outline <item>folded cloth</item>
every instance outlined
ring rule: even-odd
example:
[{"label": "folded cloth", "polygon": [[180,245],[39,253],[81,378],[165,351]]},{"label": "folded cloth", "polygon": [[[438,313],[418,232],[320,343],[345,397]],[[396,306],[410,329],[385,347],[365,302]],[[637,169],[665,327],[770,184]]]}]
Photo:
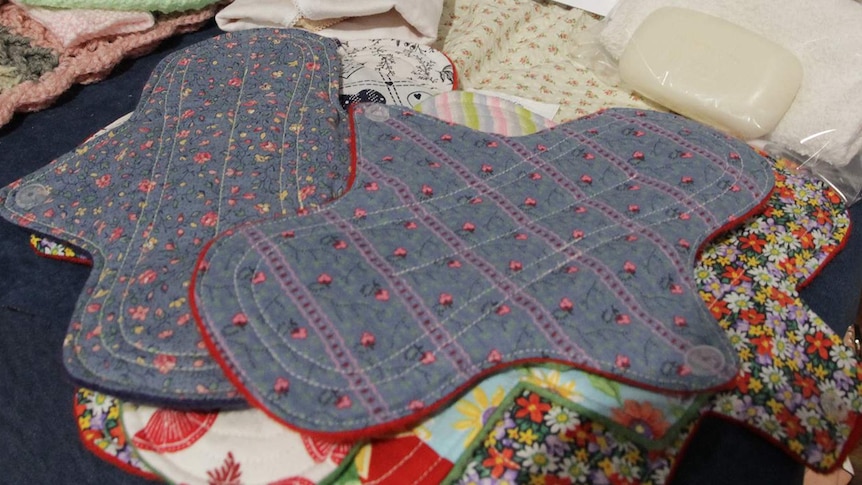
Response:
[{"label": "folded cloth", "polygon": [[796,98],[773,132],[766,136],[768,140],[807,157],[815,157],[836,166],[845,166],[862,147],[862,110],[849,108],[862,106],[862,6],[852,0],[826,0],[815,2],[803,0],[756,0],[745,2],[716,2],[708,0],[621,0],[609,15],[599,40],[613,58],[619,59],[634,31],[651,12],[665,6],[688,8],[717,16],[760,34],[786,48],[798,57],[803,66],[803,81]]},{"label": "folded cloth", "polygon": [[224,31],[234,31],[262,27],[305,27],[309,25],[319,26],[314,31],[323,36],[350,39],[393,38],[427,44],[435,41],[443,7],[443,0],[367,0],[360,2],[345,2],[341,0],[236,0],[218,13],[215,20]]},{"label": "folded cloth", "polygon": [[414,107],[424,100],[440,93],[450,92],[457,87],[455,68],[445,54],[431,47],[395,39],[359,39],[342,42],[338,50],[343,66],[340,101],[345,108],[351,104],[359,102],[373,102]]},{"label": "folded cloth", "polygon": [[138,32],[151,28],[155,22],[154,16],[150,12],[121,11],[94,9],[56,9],[28,6],[20,0],[11,1],[20,6],[26,14],[48,29],[60,42],[62,46],[67,47],[78,45],[88,40],[97,38]]},{"label": "folded cloth", "polygon": [[183,12],[200,9],[210,5],[214,5],[221,0],[101,0],[21,0],[21,3],[33,6],[48,7],[64,9],[99,9],[129,11],[144,11],[168,13]]}]

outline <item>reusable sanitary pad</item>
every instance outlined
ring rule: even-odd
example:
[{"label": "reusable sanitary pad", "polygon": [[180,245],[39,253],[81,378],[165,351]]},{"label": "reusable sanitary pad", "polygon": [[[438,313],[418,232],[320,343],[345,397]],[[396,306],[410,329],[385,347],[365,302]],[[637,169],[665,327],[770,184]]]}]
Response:
[{"label": "reusable sanitary pad", "polygon": [[131,118],[124,124],[92,139],[47,166],[0,191],[3,218],[71,243],[93,255],[93,270],[75,309],[64,347],[64,360],[71,377],[84,387],[139,401],[199,409],[247,405],[210,356],[193,321],[188,303],[188,285],[200,247],[222,230],[242,222],[311,209],[334,198],[347,189],[350,175],[347,119],[338,102],[340,71],[336,41],[298,30],[259,30],[224,34],[168,56],[156,67]]},{"label": "reusable sanitary pad", "polygon": [[347,437],[370,436],[414,423],[487,374],[528,362],[556,361],[647,388],[682,393],[715,390],[728,385],[738,372],[736,354],[701,300],[691,273],[697,250],[713,233],[741,222],[761,205],[774,184],[768,162],[746,145],[699,124],[671,114],[615,108],[527,136],[509,137],[482,133],[399,108],[365,104],[353,111],[356,183],[352,191],[320,211],[302,217],[277,219],[230,229],[202,252],[192,289],[196,318],[212,351],[250,400],[284,423],[308,431]]},{"label": "reusable sanitary pad", "polygon": [[316,483],[331,474],[350,451],[352,444],[328,442],[305,436],[276,423],[259,410],[251,409],[201,413],[153,407],[124,402],[122,406],[122,421],[135,450],[150,467],[171,483],[181,483],[191,485],[205,485],[213,483],[213,477],[222,477],[226,483],[239,479],[248,484],[303,484]]}]

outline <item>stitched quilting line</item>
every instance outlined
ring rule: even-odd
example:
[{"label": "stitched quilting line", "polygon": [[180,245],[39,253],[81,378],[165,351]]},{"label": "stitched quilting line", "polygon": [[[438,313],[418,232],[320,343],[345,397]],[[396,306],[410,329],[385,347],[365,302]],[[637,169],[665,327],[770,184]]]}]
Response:
[{"label": "stitched quilting line", "polygon": [[[41,221],[36,221],[36,223],[52,229],[52,235],[61,232],[70,236],[70,241],[77,245],[103,257],[101,263],[104,267],[104,249],[95,241],[85,237],[82,233],[71,233],[67,229]],[[116,130],[108,132],[99,137],[96,137],[88,143],[91,146],[98,146],[103,143],[108,143],[109,139],[128,130],[128,126],[124,125]],[[167,59],[163,61],[164,69],[160,74],[158,81],[146,87],[155,90],[159,84],[164,78],[170,63],[173,59]],[[69,171],[67,157],[58,160],[54,165],[56,165],[55,171],[58,170]],[[81,331],[75,333],[74,325],[77,321],[73,318],[69,332],[75,343],[77,339],[83,332]],[[48,175],[48,172],[43,172],[28,181],[31,182],[40,180]],[[17,213],[14,207],[10,206],[7,201],[6,209],[13,213]],[[92,372],[91,368],[81,361],[82,365],[89,371]],[[173,74],[170,77],[169,84],[173,84]],[[75,167],[80,167],[81,161],[79,160]],[[78,310],[75,315],[79,315],[83,310]],[[174,66],[172,73],[176,72],[177,66]],[[102,333],[96,335],[102,340]],[[104,347],[110,350],[110,346],[106,345]],[[75,357],[80,357],[76,351]]]},{"label": "stitched quilting line", "polygon": [[447,348],[446,355],[454,365],[455,369],[461,377],[468,377],[474,366],[469,366],[469,355],[458,342],[454,341],[444,326],[434,316],[433,312],[425,303],[417,291],[410,286],[404,279],[395,277],[395,271],[362,232],[335,212],[325,211],[321,214],[331,224],[335,226],[352,241],[368,264],[382,274],[389,287],[395,289],[397,294],[401,296],[404,303],[411,313],[415,321],[419,322],[425,336],[438,345],[437,349]]},{"label": "stitched quilting line", "polygon": [[[170,70],[168,68],[166,62],[164,71],[160,71],[159,76],[160,80],[167,76],[167,74]],[[158,86],[158,82],[148,85],[148,89],[150,87],[156,88]],[[175,367],[175,371],[180,371],[185,369],[180,366]],[[105,345],[105,347],[109,352],[112,351],[112,347],[109,345]],[[199,371],[203,369],[200,367],[195,367],[191,370]],[[146,106],[145,102],[142,98],[142,102],[138,105]],[[174,73],[177,69],[176,64],[173,69]],[[90,241],[92,246],[96,247],[97,246]],[[166,122],[163,118],[163,127]],[[174,83],[173,77],[170,83]],[[136,347],[136,349],[140,351],[141,349]],[[141,363],[135,362],[136,365]],[[83,335],[82,331],[79,335]],[[116,133],[118,132],[113,132],[112,135]],[[148,367],[153,368],[153,365]],[[172,61],[176,61],[174,58]],[[179,354],[173,354],[176,355],[181,355]],[[84,237],[80,239],[85,239]],[[100,339],[102,336],[100,334]],[[167,94],[164,95],[167,97]],[[139,225],[140,227],[140,222]]]},{"label": "stitched quilting line", "polygon": [[[592,258],[575,248],[574,252],[567,254],[566,262],[573,260],[580,260],[592,268],[609,289],[616,292],[618,298],[627,304],[631,312],[643,319],[648,326],[668,343],[684,352],[690,346],[669,334],[664,326],[648,317],[648,313],[636,306],[637,298],[625,290],[625,285],[613,276],[612,272],[603,263]],[[539,236],[550,246],[560,252],[572,249],[573,242],[561,240],[557,234],[532,223],[529,216],[521,211],[505,197],[488,187],[479,190],[492,200],[516,223]],[[460,176],[466,185],[483,186],[483,182],[479,180],[465,167],[441,150],[432,150],[435,145],[421,134],[413,131],[403,125],[390,120],[389,123],[393,125],[403,134],[409,136],[417,143],[438,159],[443,161],[456,173]],[[552,168],[537,161],[537,165],[548,171]],[[569,192],[578,200],[583,194],[579,191],[574,193]],[[386,175],[372,173],[372,178],[378,179]],[[575,187],[569,179],[566,188]],[[551,273],[549,272],[534,280],[531,284]],[[676,269],[685,275],[684,270],[678,265]],[[367,165],[368,170],[377,169],[372,165]],[[612,220],[614,216],[608,215]],[[604,277],[599,273],[605,273]]]},{"label": "stitched quilting line", "polygon": [[[243,95],[247,84],[246,80],[248,76],[248,67],[246,63],[243,70],[240,89],[237,95],[237,100],[234,106],[234,110],[235,114],[232,119],[228,141],[227,151],[222,161],[221,174],[217,198],[217,214],[222,215],[222,206],[224,199],[224,189],[226,185],[226,176],[228,165],[232,160],[231,152],[235,149],[235,136],[237,124],[239,117],[239,111],[242,104]],[[218,234],[221,223],[221,217],[219,216],[212,231],[212,235]],[[182,113],[181,108],[177,113]],[[165,182],[167,184],[167,176]]]},{"label": "stitched quilting line", "polygon": [[563,126],[559,129],[571,138],[579,140],[582,144],[586,145],[621,171],[629,175],[632,181],[636,180],[648,186],[673,198],[678,204],[682,205],[695,214],[708,226],[716,226],[717,224],[713,214],[701,203],[691,196],[700,192],[688,193],[678,189],[660,179],[643,174],[624,161],[617,155],[606,148],[597,144],[591,139],[567,129]]},{"label": "stitched quilting line", "polygon": [[332,361],[337,363],[349,382],[349,386],[362,400],[363,405],[374,416],[388,412],[388,402],[382,397],[371,379],[366,376],[364,370],[352,356],[346,343],[324,311],[315,304],[315,300],[304,286],[298,283],[298,278],[280,252],[273,250],[272,243],[266,235],[252,226],[244,227],[243,233],[259,255],[263,258],[273,275],[277,278],[284,295],[289,297],[306,320],[317,333],[325,344],[326,351]]},{"label": "stitched quilting line", "polygon": [[[174,370],[178,371],[185,370],[194,372],[198,372],[206,370],[219,369],[217,365],[210,363],[209,365],[188,367],[178,366],[174,367]],[[176,356],[183,356],[203,358],[209,358],[209,354],[204,352],[186,353],[172,352],[174,353],[162,352],[157,352]],[[239,94],[237,96],[237,101],[236,106],[240,105],[242,101],[246,84],[245,79],[248,72],[248,66],[246,65],[243,70],[244,72]],[[230,155],[229,152],[223,163],[222,173],[224,173],[230,160]],[[139,361],[134,361],[136,365],[152,368],[157,368],[156,366],[150,365],[145,365]],[[123,357],[120,355],[114,354],[116,358],[130,362],[134,360]],[[234,117],[231,132],[233,135],[233,129],[235,128],[238,117]],[[249,47],[247,44],[245,54],[241,57],[244,59],[248,58]],[[180,115],[183,111],[181,103],[179,104],[177,114]],[[214,234],[219,230],[217,225],[213,232]],[[177,139],[175,136],[174,141],[174,145],[176,146]],[[219,204],[223,203],[222,202],[221,198],[219,198]],[[125,341],[131,341],[127,336]],[[221,189],[225,184],[221,184]],[[125,329],[121,325],[120,329]],[[166,179],[164,183],[168,183]],[[172,155],[175,150],[172,150]],[[136,273],[134,270],[132,274]],[[110,347],[107,347],[110,351]],[[167,98],[167,93],[165,97]]]},{"label": "stitched quilting line", "polygon": [[[169,189],[170,175],[175,164],[175,160],[179,138],[177,134],[177,125],[174,125],[174,133],[172,137],[172,145],[168,154],[162,155],[164,144],[160,144],[159,149],[152,166],[149,180],[156,180],[156,168],[161,164],[162,158],[166,159],[165,167],[160,173],[164,178],[159,191],[153,191],[147,192],[135,230],[129,242],[129,247],[136,239],[138,229],[143,222],[147,221],[146,233],[150,231],[158,222],[164,200],[165,192]],[[126,299],[130,289],[135,282],[135,278],[130,278],[125,289],[120,295],[119,314],[114,324],[118,327],[125,342],[133,346],[131,337],[126,331],[125,321],[126,315]],[[182,93],[182,89],[185,84],[189,70],[187,66],[178,85],[179,99],[175,116],[176,121],[180,119],[184,110],[183,101],[187,98]],[[186,357],[209,357],[201,351],[185,352],[159,352],[155,350],[137,349],[151,354],[162,353],[170,355]],[[137,259],[128,274],[134,275],[139,273],[138,269],[149,251],[140,251]],[[108,349],[109,354],[116,359],[128,362],[134,361]],[[168,117],[164,115],[162,133],[158,139],[165,140],[166,134]],[[146,211],[150,206],[150,195],[157,199],[150,215],[146,215]],[[117,275],[122,273],[127,258],[123,258],[123,262],[116,270]],[[165,101],[162,107],[169,104],[170,89],[166,89],[165,94]],[[215,370],[219,367],[211,362],[205,370]],[[112,284],[108,296],[115,294],[113,288],[117,280]],[[195,367],[187,368],[180,366],[183,370],[195,372]],[[127,246],[125,254],[132,253]],[[152,365],[144,365],[150,368],[158,368]],[[237,99],[241,98],[241,88]],[[107,305],[107,297],[102,312]],[[137,365],[143,364],[135,361]],[[104,321],[103,317],[98,321]]]},{"label": "stitched quilting line", "polygon": [[[473,190],[475,188],[468,186],[464,186],[456,190],[442,195],[429,198],[423,203],[427,203],[452,197],[460,192]],[[390,207],[368,212],[368,215],[378,215],[387,212],[391,212],[400,210],[404,207]],[[672,204],[647,213],[641,212],[639,217],[630,219],[633,220],[645,219],[650,215],[672,207]],[[495,175],[489,178],[490,179],[501,176],[519,167],[525,161],[523,161],[510,167],[503,171],[495,171]],[[328,225],[324,222],[317,224],[306,225],[299,229],[297,229],[297,233],[304,230],[313,230],[319,227]],[[606,192],[619,188],[622,183],[615,186],[611,186],[590,196],[594,198]],[[337,199],[327,204],[327,208],[334,208],[342,203],[343,199]],[[707,200],[707,204],[713,202],[728,192],[725,192]],[[568,153],[564,152],[562,155],[547,159],[548,162],[555,161]],[[553,145],[549,146],[548,152],[557,145],[566,141],[565,139]],[[666,222],[674,219],[674,216],[667,219],[655,222],[656,225],[662,222]],[[702,189],[691,193],[698,194],[712,186],[706,186]],[[384,221],[379,224],[382,225],[393,223],[397,223],[397,221]],[[603,125],[599,125],[600,128],[606,126],[617,123],[612,121]],[[571,207],[565,207],[558,210],[561,212],[571,209]],[[510,183],[516,183],[521,179],[513,179]],[[495,187],[504,187],[506,184],[501,184]],[[526,153],[532,156],[533,152],[527,151]],[[461,203],[457,203],[451,207],[456,207]],[[556,214],[555,212],[547,215],[549,216]],[[528,174],[524,174],[522,177],[528,176]],[[585,117],[586,120],[592,117]],[[513,137],[516,139],[522,137]]]},{"label": "stitched quilting line", "polygon": [[[301,156],[300,149],[300,130],[295,131],[287,124],[291,120],[291,113],[294,107],[294,102],[297,98],[297,90],[301,83],[297,82],[294,87],[294,91],[287,108],[285,118],[282,124],[282,139],[281,170],[279,174],[279,188],[284,191],[285,159],[286,154],[285,141],[289,133],[294,133],[293,141],[294,155],[293,159],[295,176],[293,182],[296,200],[300,209],[305,207],[304,200],[301,196],[300,165]],[[308,73],[311,77],[308,81],[308,88],[305,92],[298,110],[300,119],[294,123],[300,126],[304,124],[305,112],[302,108],[308,106],[307,101],[314,85],[315,70],[311,69]],[[314,60],[314,48],[309,46],[305,41],[301,50],[303,57],[302,61],[306,66],[310,57]],[[283,198],[279,197],[282,215],[288,212]],[[332,67],[327,57],[327,76],[332,80]],[[319,46],[324,47],[322,43],[318,42]]]},{"label": "stitched quilting line", "polygon": [[[734,180],[745,182],[744,187],[755,197],[762,197],[765,190],[765,186],[756,186],[756,182],[751,180],[749,176],[743,171],[737,170],[733,165],[727,164],[723,158],[705,150],[702,146],[693,144],[676,134],[672,133],[657,125],[635,118],[631,120],[637,124],[675,142],[676,143],[687,148],[720,164],[728,169],[726,170],[734,175]],[[717,132],[708,132],[709,136],[717,140],[721,136],[723,140],[727,140],[726,135],[721,135]],[[614,113],[609,113],[613,117],[619,116]],[[740,167],[745,162],[740,160]]]},{"label": "stitched quilting line", "polygon": [[[495,289],[515,302],[532,316],[532,323],[542,331],[548,341],[558,346],[565,355],[573,354],[575,349],[580,353],[580,359],[574,359],[577,364],[593,363],[592,359],[586,357],[578,345],[564,337],[565,332],[555,324],[555,319],[531,296],[515,290],[518,285],[496,269],[493,264],[487,261],[481,256],[466,248],[462,239],[437,216],[438,212],[426,210],[427,205],[416,200],[408,186],[401,180],[378,169],[376,165],[370,163],[363,166],[363,170],[367,172],[373,180],[377,180],[393,188],[398,197],[401,207],[409,208],[414,214],[437,239],[444,242],[455,254],[471,263],[478,272],[484,276],[490,288],[477,295],[474,300]],[[516,223],[527,224],[529,217],[517,210],[503,196],[492,197],[501,207]],[[444,153],[432,153],[436,159],[441,160],[448,164],[453,171],[464,177],[466,170],[463,166],[459,166]],[[466,328],[445,342],[435,341],[439,347],[453,345],[453,339],[464,333]],[[460,306],[440,323],[444,323],[471,302],[467,302]],[[561,241],[555,241],[548,244],[558,250],[566,244]],[[548,233],[537,235],[554,238],[549,230]],[[488,190],[486,195],[495,196],[494,190]],[[401,133],[409,136],[416,135],[405,130]],[[580,252],[576,250],[574,255],[569,257],[578,257]],[[471,369],[478,369],[474,363]],[[427,149],[423,143],[419,143],[422,147]],[[536,229],[529,229],[536,234]]]},{"label": "stitched quilting line", "polygon": [[[366,370],[370,370],[376,368],[408,350],[409,346],[402,350],[382,360],[376,365],[367,367]],[[438,348],[455,345],[458,343],[454,339],[450,337],[441,344],[439,338],[432,337],[432,340],[438,343]],[[310,363],[312,363],[320,367],[334,372],[341,373],[346,372],[342,369],[329,367],[320,364],[312,359],[308,359]],[[282,366],[287,370],[288,365],[282,362],[278,355],[277,351],[272,350],[271,353],[274,358],[280,362]],[[424,211],[424,205],[417,203],[405,203],[403,207],[411,207],[422,208]],[[386,176],[380,172],[376,172],[371,175],[378,180],[382,180],[386,178]],[[334,221],[336,216],[330,216],[329,211],[324,211],[320,214],[325,217],[329,217],[330,223]],[[286,344],[290,349],[298,354],[307,355],[302,352],[292,347],[285,341]],[[477,366],[473,365],[469,367],[471,373],[480,369]],[[270,327],[275,333],[278,333],[276,329],[271,324]],[[402,185],[401,192],[406,192],[406,189]],[[343,224],[347,222],[340,219],[337,220]],[[442,224],[438,221],[437,226],[442,228]],[[365,167],[367,168],[371,168],[374,166],[370,164]],[[247,259],[247,254],[242,256],[242,259]],[[411,369],[416,367],[416,365],[408,367]],[[240,279],[235,276],[235,280],[239,281]],[[505,279],[502,275],[498,275],[500,278]],[[235,291],[239,292],[239,289],[235,287]],[[489,263],[483,266],[490,267]],[[463,254],[463,252],[458,252],[455,254]],[[382,380],[381,382],[386,382],[390,380]],[[265,342],[267,340],[262,338],[260,339]],[[497,278],[491,278],[492,282]],[[433,217],[433,215],[428,215],[428,217]],[[419,342],[416,340],[411,343]],[[500,290],[504,293],[507,291]],[[562,354],[564,355],[571,356],[568,354]],[[243,305],[241,301],[239,305]],[[448,239],[451,239],[455,236],[453,236]],[[258,251],[263,255],[263,252]],[[442,337],[443,334],[438,334]],[[460,366],[463,364],[457,364]],[[245,310],[244,306],[242,309]]]},{"label": "stitched quilting line", "polygon": [[[614,208],[595,197],[583,193],[576,183],[549,163],[545,162],[542,158],[530,155],[535,161],[536,165],[540,167],[569,192],[576,201],[583,201],[584,205],[597,209],[606,217],[629,229],[643,234],[661,249],[664,255],[670,260],[689,288],[695,288],[689,274],[691,265],[683,262],[679,253],[661,237],[649,230],[649,226],[637,222],[642,219],[647,219],[649,215],[677,207],[673,203],[637,217],[627,217],[620,213]],[[613,154],[605,150],[597,151],[614,166],[630,176],[629,180],[643,182],[649,185],[657,185],[656,190],[665,194],[676,202],[687,205],[692,195],[698,194],[709,188],[709,184],[690,195],[676,190],[670,191],[666,189],[665,184],[650,184],[651,177],[645,176],[635,170],[633,174],[626,168],[626,164]],[[700,216],[708,228],[716,228],[720,226],[711,213],[707,213]],[[597,233],[617,226],[609,225],[599,227],[592,232]],[[568,130],[563,131],[569,135],[583,141],[581,136]],[[675,219],[674,216],[667,219],[658,221],[655,225]],[[522,146],[513,146],[519,153]],[[590,141],[591,147],[596,145]]]},{"label": "stitched quilting line", "polygon": [[[140,217],[138,217],[135,230],[130,240],[130,244],[135,241],[141,225],[145,220],[150,227],[157,222],[164,198],[163,196],[168,187],[171,170],[174,164],[174,159],[179,138],[176,134],[176,125],[175,132],[172,138],[172,145],[169,153],[162,155],[164,144],[160,144],[159,150],[154,160],[150,174],[150,180],[155,179],[155,171],[163,159],[167,160],[164,170],[164,182],[160,184],[161,190],[147,192],[144,201]],[[143,349],[132,344],[132,338],[127,332],[124,323],[126,310],[125,303],[129,289],[135,280],[130,278],[125,291],[121,293],[121,302],[119,306],[120,311],[114,324],[119,328],[121,335],[125,342],[141,352],[152,354],[161,354],[210,360],[210,364],[186,367],[178,364],[173,370],[197,373],[215,370],[220,370],[219,366],[211,361],[209,354],[204,351],[182,352],[165,352],[154,349]],[[105,344],[105,349],[112,358],[150,369],[158,369],[158,367],[145,361],[140,361],[115,352],[113,346]],[[191,60],[182,72],[182,76],[176,90],[181,93],[189,70],[188,66],[195,65]],[[175,116],[178,121],[182,115],[184,109],[183,100],[187,97],[180,94]],[[172,95],[170,87],[164,91],[164,100],[161,107],[169,106],[169,99],[173,99],[177,94]],[[163,117],[162,134],[159,139],[164,141],[168,127],[168,117],[166,112]],[[151,195],[158,198],[151,216],[144,216],[146,209],[151,207],[150,202]],[[134,266],[129,274],[138,274],[137,269],[147,252],[141,252]],[[92,373],[99,376],[104,380],[104,376],[87,365],[84,359],[79,358],[82,364]],[[113,286],[118,280],[114,280],[109,289],[108,297],[114,294]],[[116,273],[121,273],[124,262],[116,269]],[[106,298],[101,311],[104,312],[108,302]],[[237,97],[239,101],[242,96],[242,86]],[[97,321],[104,322],[106,318],[102,315]],[[171,86],[173,86],[175,76],[172,76]],[[197,58],[201,58],[201,54],[197,54]]]},{"label": "stitched quilting line", "polygon": [[[103,339],[103,333],[99,332],[99,337],[104,345],[103,347],[113,358],[152,369],[156,369],[156,366],[126,358],[123,356],[114,352],[114,347]],[[164,95],[162,96],[164,100],[161,105],[167,104],[167,100],[171,97],[171,87],[175,85],[175,80],[177,76],[177,71],[180,66],[180,57],[178,54],[170,79],[168,87],[163,91]],[[93,375],[105,380],[105,378],[99,370],[93,368],[80,352],[73,353],[77,358],[79,363]],[[133,341],[125,331],[125,327],[119,323],[124,317],[123,312],[120,311],[119,319],[116,324],[124,341],[136,349],[137,351],[146,352],[146,350],[139,348],[130,342]],[[164,145],[160,144],[159,149],[153,162],[150,174],[153,175],[157,167],[161,162],[163,158],[162,152]],[[107,305],[107,299],[100,307],[98,321],[102,322],[106,321],[105,313]],[[165,138],[165,133],[168,128],[168,116],[162,116],[161,140]],[[138,233],[141,225],[146,218],[140,216],[136,221],[134,234]],[[80,339],[83,335],[84,330],[83,326],[78,332],[74,334],[74,341],[80,345]],[[177,141],[175,137],[173,141],[174,145],[171,149],[171,155],[168,156],[168,168],[172,163],[172,155],[174,152]],[[198,372],[205,369],[186,368],[180,367],[177,371],[187,371]],[[144,202],[144,209],[150,206],[149,201],[151,194],[148,192],[145,197]],[[181,86],[188,71],[187,68],[182,71],[182,78],[179,84]],[[112,294],[114,285],[118,282],[114,280],[108,290],[108,295]],[[178,116],[182,111],[182,103],[178,103]],[[207,370],[213,370],[218,368],[212,363]],[[196,355],[201,355],[198,353],[186,354],[183,356]],[[124,305],[120,303],[120,310],[126,309]],[[158,213],[158,204],[155,209]],[[113,274],[118,270],[112,270]],[[124,295],[121,299],[125,301]],[[161,188],[164,189],[164,183]],[[93,301],[92,298],[87,301]],[[134,240],[133,236],[130,240]],[[125,381],[118,381],[122,383]]]}]

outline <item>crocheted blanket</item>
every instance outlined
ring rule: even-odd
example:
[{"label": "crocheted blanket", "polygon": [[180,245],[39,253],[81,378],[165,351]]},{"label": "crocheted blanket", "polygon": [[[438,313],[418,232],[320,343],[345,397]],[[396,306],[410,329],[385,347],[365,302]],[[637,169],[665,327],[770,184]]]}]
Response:
[{"label": "crocheted blanket", "polygon": [[139,56],[151,51],[164,39],[177,34],[196,30],[216,14],[216,6],[210,6],[199,10],[166,15],[157,15],[155,25],[147,30],[126,34],[93,39],[71,47],[64,47],[62,41],[28,15],[22,7],[11,3],[0,5],[0,125],[7,124],[16,112],[38,111],[52,105],[60,95],[76,84],[86,84],[96,82],[106,77],[115,66],[125,58]]}]

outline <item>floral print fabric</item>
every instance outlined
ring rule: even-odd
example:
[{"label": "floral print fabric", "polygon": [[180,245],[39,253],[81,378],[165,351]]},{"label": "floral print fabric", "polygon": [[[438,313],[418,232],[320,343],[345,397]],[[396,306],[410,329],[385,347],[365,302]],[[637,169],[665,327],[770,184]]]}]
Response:
[{"label": "floral print fabric", "polygon": [[[629,463],[626,472],[641,480],[667,476],[674,452],[685,438],[705,401],[705,396],[682,398],[650,392],[577,370],[534,366],[529,368],[510,371],[484,380],[441,413],[424,421],[406,434],[419,442],[413,448],[397,447],[403,436],[373,441],[360,447],[348,469],[340,472],[334,483],[379,483],[373,470],[385,468],[393,480],[413,475],[419,470],[435,470],[428,473],[449,475],[449,479],[473,479],[526,480],[526,475],[517,475],[511,468],[496,474],[489,472],[483,475],[469,463],[471,455],[484,446],[496,446],[503,456],[512,455],[514,450],[539,443],[542,438],[557,444],[543,471],[550,471],[577,482],[606,472],[606,460],[618,465],[632,459],[632,450],[637,450],[638,463]],[[411,456],[415,451],[427,447],[435,452],[420,465]],[[580,461],[577,468],[563,466],[562,461],[576,455]],[[576,453],[567,451],[583,448],[585,441],[606,443]],[[398,460],[383,454],[402,453]],[[506,422],[514,428],[503,431]],[[503,445],[513,449],[502,452]],[[496,421],[503,415],[505,422]]]},{"label": "floral print fabric", "polygon": [[121,404],[119,400],[110,396],[84,388],[77,388],[74,399],[74,412],[81,440],[85,447],[91,451],[97,456],[131,473],[154,479],[158,478],[141,460],[139,455],[128,440],[120,417],[121,413]]},{"label": "floral print fabric", "polygon": [[862,371],[852,349],[800,300],[798,288],[811,278],[840,248],[849,231],[850,220],[838,195],[823,183],[799,170],[786,160],[776,163],[776,187],[769,205],[761,216],[704,249],[694,274],[701,289],[701,295],[739,353],[742,364],[734,389],[718,394],[709,408],[710,412],[741,422],[756,430],[814,469],[824,472],[840,464],[858,437],[862,407]]},{"label": "floral print fabric", "polygon": [[[703,296],[739,352],[744,364],[735,388],[715,394],[689,409],[693,412],[717,414],[755,430],[813,469],[825,471],[838,465],[852,445],[858,424],[859,396],[858,364],[836,335],[798,299],[796,288],[807,280],[840,248],[849,228],[849,219],[837,194],[821,182],[782,159],[775,161],[776,187],[764,213],[705,247],[695,271]],[[524,371],[521,383],[500,385],[501,374],[480,384],[443,413],[412,430],[440,454],[437,466],[451,471],[448,478],[463,483],[665,483],[696,422],[682,420],[672,440],[650,450],[630,432],[663,430],[666,416],[679,416],[679,411],[657,413],[654,405],[620,405],[620,410],[597,412],[588,405],[601,395],[565,373],[541,368]],[[373,458],[373,442],[367,455]],[[363,469],[361,461],[354,468]]]},{"label": "floral print fabric", "polygon": [[[514,389],[496,411],[449,476],[458,484],[473,485],[484,483],[539,484],[593,484],[598,483],[621,484],[664,484],[669,475],[691,426],[666,447],[660,450],[650,451],[616,433],[601,420],[595,420],[591,413],[583,413],[569,402],[561,401],[556,394],[525,386]],[[642,414],[632,416],[646,428],[661,426],[652,411],[644,409]]]},{"label": "floral print fabric", "polygon": [[191,404],[198,408],[247,405],[201,343],[188,306],[188,282],[200,248],[223,227],[274,214],[310,210],[346,190],[350,173],[347,127],[337,97],[340,75],[335,41],[301,31],[262,30],[220,35],[168,56],[156,68],[132,117],[124,124],[90,140],[44,168],[2,190],[3,216],[16,223],[68,241],[94,257],[94,270],[77,305],[64,347],[65,364],[71,376],[79,383],[114,395],[150,402]]},{"label": "floral print fabric", "polygon": [[554,121],[565,122],[606,108],[621,107],[660,109],[647,103],[627,90],[611,86],[602,80],[597,73],[578,63],[575,54],[576,39],[599,24],[600,18],[576,8],[572,8],[550,0],[533,1],[505,0],[447,0],[444,4],[439,39],[435,46],[449,56],[456,68],[462,88],[489,90],[561,105]]}]

